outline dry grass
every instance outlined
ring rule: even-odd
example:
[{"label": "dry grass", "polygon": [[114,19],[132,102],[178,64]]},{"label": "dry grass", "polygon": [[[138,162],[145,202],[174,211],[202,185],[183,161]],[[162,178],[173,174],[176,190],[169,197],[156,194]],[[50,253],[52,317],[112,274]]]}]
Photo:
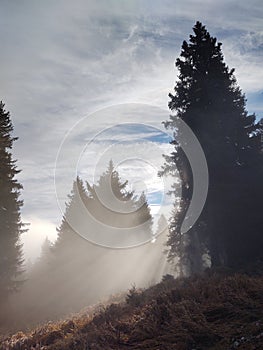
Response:
[{"label": "dry grass", "polygon": [[263,278],[261,274],[250,276],[244,273],[236,273],[214,272],[210,271],[204,275],[176,280],[168,276],[160,283],[143,291],[138,291],[133,287],[129,292],[124,302],[115,302],[121,300],[119,296],[112,304],[90,308],[80,314],[65,321],[50,323],[26,334],[20,332],[1,341],[0,350],[19,349],[23,350],[27,349],[70,350],[93,350],[126,349],[175,350],[209,349],[217,350],[238,349],[242,350],[263,349]]}]

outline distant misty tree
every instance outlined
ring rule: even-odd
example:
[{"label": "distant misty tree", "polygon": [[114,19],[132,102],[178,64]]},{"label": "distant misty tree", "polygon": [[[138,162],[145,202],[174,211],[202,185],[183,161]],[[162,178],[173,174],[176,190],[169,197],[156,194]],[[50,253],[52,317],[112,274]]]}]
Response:
[{"label": "distant misty tree", "polygon": [[97,229],[98,231],[103,230],[107,233],[107,225],[109,230],[123,229],[123,232],[130,232],[129,235],[138,238],[140,242],[149,241],[152,237],[152,229],[153,221],[149,206],[144,192],[139,196],[135,195],[134,191],[129,190],[127,180],[123,181],[114,167],[112,160],[111,160],[106,171],[100,176],[97,183],[92,186],[87,184],[88,191],[93,201],[91,205],[89,205],[89,210],[98,223]]},{"label": "distant misty tree", "polygon": [[13,128],[9,113],[4,108],[3,102],[0,102],[0,301],[4,301],[10,293],[17,290],[21,282],[19,282],[19,277],[23,270],[23,265],[22,246],[20,240],[21,233],[25,231],[21,219],[21,208],[23,203],[21,199],[19,199],[22,186],[17,180],[16,176],[19,172],[16,166],[16,161],[13,160],[11,151],[13,146],[13,142],[18,139],[12,136]]},{"label": "distant misty tree", "polygon": [[[41,250],[40,255],[34,263],[30,262],[27,266],[27,275],[28,275],[27,279],[31,279],[36,277],[37,276],[40,280],[44,275],[44,279],[48,270],[51,266],[53,261],[52,246],[52,244],[48,238],[49,237],[46,237],[41,246]],[[54,266],[51,267],[54,268]]]},{"label": "distant misty tree", "polygon": [[[262,239],[262,221],[260,213],[262,206],[262,175],[262,157],[260,141],[262,126],[256,122],[256,117],[247,113],[245,106],[246,100],[237,83],[234,74],[234,69],[230,70],[225,63],[220,43],[212,37],[201,23],[197,22],[193,29],[195,35],[190,35],[189,43],[184,40],[180,56],[176,61],[176,66],[179,72],[178,78],[174,90],[174,94],[169,95],[170,99],[169,106],[173,113],[164,125],[174,131],[175,137],[173,141],[174,151],[170,156],[166,156],[162,174],[168,173],[176,165],[181,180],[182,194],[179,205],[175,204],[175,210],[170,221],[169,256],[171,260],[179,256],[183,268],[189,273],[202,270],[204,256],[209,252],[212,266],[228,265],[233,266],[263,255],[258,247]],[[186,234],[182,235],[181,227],[191,200],[193,191],[193,176],[190,164],[183,150],[176,140],[176,122],[177,118],[183,119],[193,131],[197,137],[204,151],[208,165],[209,175],[209,186],[208,197],[202,213],[195,225]]]},{"label": "distant misty tree", "polygon": [[41,249],[41,251],[39,259],[40,260],[42,265],[49,264],[52,257],[52,244],[48,238],[47,236],[46,238],[42,244]]},{"label": "distant misty tree", "polygon": [[[78,271],[85,268],[89,262],[98,259],[103,252],[95,247],[89,240],[96,242],[96,235],[102,234],[105,237],[116,230],[120,233],[120,238],[123,230],[131,229],[130,234],[145,240],[150,240],[152,236],[152,226],[153,222],[149,206],[143,192],[138,199],[133,191],[128,190],[128,181],[122,181],[118,173],[114,168],[113,162],[110,161],[106,171],[101,175],[96,183],[91,185],[86,181],[86,185],[78,176],[73,183],[73,187],[71,193],[68,198],[64,215],[61,224],[57,230],[58,234],[57,240],[51,248],[53,259],[53,269],[61,268],[70,270],[74,274]],[[114,202],[113,208],[109,205]]]},{"label": "distant misty tree", "polygon": [[155,236],[156,234],[157,236],[165,232],[166,230],[167,232],[168,226],[168,222],[164,214],[161,214],[158,220],[157,225]]},{"label": "distant misty tree", "polygon": [[106,170],[99,178],[97,182],[92,187],[87,183],[87,187],[91,196],[94,200],[93,204],[90,208],[92,214],[97,221],[111,227],[122,228],[129,227],[131,223],[130,224],[131,213],[135,210],[134,206],[135,202],[135,197],[133,191],[128,190],[128,181],[122,181],[118,172],[113,168],[115,167],[111,159]]},{"label": "distant misty tree", "polygon": [[152,227],[153,225],[153,219],[152,217],[150,208],[148,204],[146,196],[144,192],[142,192],[136,203],[137,208],[135,214],[138,218],[134,221],[136,226],[137,224],[138,230],[142,230],[145,234],[145,237],[147,240],[152,239],[153,233]]},{"label": "distant misty tree", "polygon": [[72,251],[75,242],[79,240],[78,234],[74,229],[74,223],[77,225],[82,220],[80,211],[83,209],[83,206],[86,206],[89,199],[88,195],[85,189],[83,181],[78,177],[73,183],[71,193],[68,197],[68,201],[66,204],[66,208],[60,225],[57,230],[57,239],[53,248],[52,249],[53,251],[60,252],[64,255],[67,255],[69,250]]}]

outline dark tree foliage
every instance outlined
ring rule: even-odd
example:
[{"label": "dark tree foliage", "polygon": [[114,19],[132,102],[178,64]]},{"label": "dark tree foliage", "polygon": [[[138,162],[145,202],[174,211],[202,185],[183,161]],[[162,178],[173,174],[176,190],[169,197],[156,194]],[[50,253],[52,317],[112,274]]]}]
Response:
[{"label": "dark tree foliage", "polygon": [[21,221],[20,211],[23,203],[19,198],[22,186],[15,177],[19,172],[16,166],[16,161],[12,159],[11,149],[12,151],[13,142],[18,139],[12,136],[13,128],[9,112],[5,111],[4,104],[0,101],[0,301],[4,301],[9,294],[18,289],[20,283],[18,278],[22,271],[23,258],[22,255],[22,246],[19,240],[21,233],[24,232],[23,225]]},{"label": "dark tree foliage", "polygon": [[[234,74],[234,69],[229,69],[225,63],[220,43],[212,37],[201,23],[197,22],[193,29],[195,35],[190,35],[189,43],[183,42],[180,58],[176,59],[176,66],[179,72],[178,78],[174,90],[174,94],[170,94],[169,108],[174,112],[164,124],[166,128],[171,128],[175,133],[175,138],[173,142],[175,149],[171,155],[165,157],[166,161],[162,173],[169,172],[176,165],[182,185],[182,194],[179,205],[175,204],[175,210],[170,222],[170,236],[168,244],[170,248],[169,257],[173,259],[179,256],[181,263],[190,273],[202,269],[204,256],[209,252],[212,265],[229,265],[234,266],[262,256],[262,229],[261,207],[262,199],[262,160],[261,143],[262,125],[256,122],[256,115],[248,115],[245,105],[247,100],[237,84]],[[208,165],[209,175],[209,188],[207,200],[202,213],[195,225],[183,236],[180,229],[191,200],[193,188],[193,176],[190,165],[182,149],[176,141],[176,118],[181,118],[193,131],[197,137],[204,151]]]}]

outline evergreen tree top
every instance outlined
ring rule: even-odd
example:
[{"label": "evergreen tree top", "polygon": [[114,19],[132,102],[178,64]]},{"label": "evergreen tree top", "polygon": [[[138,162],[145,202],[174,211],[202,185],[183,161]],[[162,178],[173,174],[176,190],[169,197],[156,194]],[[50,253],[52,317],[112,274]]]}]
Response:
[{"label": "evergreen tree top", "polygon": [[127,201],[131,199],[134,195],[134,191],[129,191],[127,190],[128,180],[122,182],[122,181],[118,172],[115,168],[112,160],[110,160],[107,169],[100,177],[97,184],[95,186],[94,184],[95,191],[97,187],[98,188],[104,189],[105,193],[112,191],[112,192],[116,198],[123,201]]},{"label": "evergreen tree top", "polygon": [[22,186],[15,177],[19,171],[16,166],[16,162],[12,157],[11,150],[14,142],[17,138],[12,136],[13,128],[9,112],[5,111],[4,104],[1,100],[0,105],[0,224],[0,304],[10,292],[17,290],[20,284],[17,278],[23,271],[23,258],[22,245],[19,240],[22,233],[26,231],[23,227],[24,225],[21,220],[21,214],[20,212],[23,202],[19,197]]},{"label": "evergreen tree top", "polygon": [[1,100],[0,103],[0,149],[8,148],[11,149],[12,147],[13,141],[17,140],[19,138],[15,137],[11,137],[11,133],[13,132],[13,126],[11,121],[10,114],[9,112],[5,110],[5,105]]},{"label": "evergreen tree top", "polygon": [[172,110],[178,110],[179,114],[183,113],[187,108],[190,102],[189,100],[190,94],[195,94],[196,102],[203,102],[206,93],[211,102],[213,96],[209,96],[211,92],[219,93],[223,90],[227,91],[230,93],[237,93],[236,102],[244,103],[244,98],[236,84],[236,80],[234,76],[234,69],[229,70],[228,66],[225,64],[223,54],[221,48],[222,44],[217,42],[216,38],[212,37],[201,22],[197,22],[193,29],[195,35],[190,35],[189,44],[185,40],[182,45],[182,49],[179,59],[178,57],[175,64],[179,71],[179,80],[176,84],[175,89],[175,95],[169,94],[171,100],[168,107]]},{"label": "evergreen tree top", "polygon": [[179,73],[174,89],[174,94],[169,94],[170,99],[169,107],[174,113],[168,121],[164,122],[165,127],[173,129],[176,127],[176,119],[179,118],[186,122],[190,128],[194,131],[206,154],[206,157],[215,158],[215,154],[219,152],[229,158],[228,160],[233,163],[240,164],[244,163],[249,157],[250,149],[254,148],[260,131],[260,125],[255,123],[255,115],[248,115],[245,96],[238,85],[234,73],[234,69],[229,69],[224,60],[221,45],[216,38],[212,37],[201,22],[197,22],[193,28],[194,34],[190,36],[189,42],[184,41],[182,45],[182,50],[180,55],[175,64],[178,69]]},{"label": "evergreen tree top", "polygon": [[[209,32],[206,29],[199,21],[193,28],[195,35],[190,35],[189,44],[185,41],[183,42],[181,55],[182,59],[177,58],[176,65],[179,69],[183,69],[185,62],[185,66],[192,66],[194,70],[199,70],[200,73],[207,74],[212,62],[218,61],[223,62],[223,55],[221,49],[222,44],[219,41],[218,43],[216,38],[210,36]],[[223,68],[226,65],[223,63]]]}]

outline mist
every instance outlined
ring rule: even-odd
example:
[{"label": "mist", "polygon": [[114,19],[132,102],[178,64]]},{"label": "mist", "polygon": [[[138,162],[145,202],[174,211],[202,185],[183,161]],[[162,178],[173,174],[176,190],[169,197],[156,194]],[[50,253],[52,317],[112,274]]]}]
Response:
[{"label": "mist", "polygon": [[58,319],[79,311],[83,308],[104,300],[117,293],[126,292],[134,285],[138,288],[147,287],[161,280],[162,276],[168,273],[172,273],[172,268],[169,264],[164,253],[167,231],[164,231],[156,240],[134,248],[120,249],[106,248],[95,245],[79,237],[75,237],[81,247],[81,252],[76,246],[72,246],[69,252],[64,252],[69,260],[67,264],[51,270],[47,259],[44,263],[40,257],[35,264],[27,274],[28,278],[19,293],[12,296],[9,300],[11,310],[9,314],[11,326],[18,329],[31,327],[42,322]]},{"label": "mist", "polygon": [[92,185],[85,183],[79,177],[74,181],[71,193],[68,197],[66,208],[61,224],[57,229],[57,240],[53,243],[46,239],[43,244],[41,253],[34,263],[30,265],[22,277],[23,282],[20,291],[10,296],[6,307],[8,316],[6,323],[8,327],[15,330],[31,328],[38,324],[62,318],[78,312],[84,308],[101,302],[105,303],[112,296],[123,292],[123,299],[131,287],[144,288],[159,282],[164,274],[173,274],[172,266],[167,262],[167,257],[165,252],[168,232],[167,221],[163,215],[160,216],[158,223],[154,225],[154,221],[146,197],[143,192],[139,196],[130,189],[128,182],[121,179],[112,162],[110,162],[108,168],[100,177],[97,183]]}]

